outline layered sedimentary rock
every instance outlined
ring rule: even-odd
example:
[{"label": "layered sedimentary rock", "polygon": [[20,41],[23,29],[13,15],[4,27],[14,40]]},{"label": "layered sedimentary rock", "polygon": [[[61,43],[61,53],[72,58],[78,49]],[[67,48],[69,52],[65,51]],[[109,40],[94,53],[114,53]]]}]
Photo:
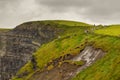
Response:
[{"label": "layered sedimentary rock", "polygon": [[14,29],[8,32],[3,35],[2,33],[0,36],[0,80],[9,80],[11,77],[15,75],[17,71],[31,59],[32,55],[36,50],[37,49],[43,44],[50,41],[55,38],[59,36],[57,35],[62,31],[57,28],[56,29],[56,25],[44,24],[46,23],[38,22],[28,22],[30,23],[26,23],[18,26]]},{"label": "layered sedimentary rock", "polygon": [[4,35],[7,33],[0,33],[0,56],[3,56],[5,54],[6,48],[6,38],[8,38]]}]

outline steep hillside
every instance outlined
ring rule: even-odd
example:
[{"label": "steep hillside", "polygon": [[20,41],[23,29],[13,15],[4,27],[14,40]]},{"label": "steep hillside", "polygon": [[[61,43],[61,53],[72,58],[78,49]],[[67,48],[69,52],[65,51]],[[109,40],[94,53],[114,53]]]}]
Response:
[{"label": "steep hillside", "polygon": [[[17,71],[30,60],[31,60],[32,56],[32,53],[36,51],[36,49],[38,49],[41,45],[54,39],[55,38],[57,38],[60,34],[64,33],[65,30],[61,28],[58,28],[62,25],[58,25],[51,23],[53,24],[49,23],[51,22],[47,23],[41,21],[37,21],[35,22],[30,22],[24,23],[18,26],[14,29],[10,31],[3,35],[0,36],[0,43],[2,43],[5,45],[2,45],[0,49],[1,49],[0,52],[1,50],[2,57],[0,57],[0,72],[1,70],[0,77],[1,75],[0,80],[4,80],[8,79],[7,80],[16,74]],[[3,32],[1,33],[3,34]]]},{"label": "steep hillside", "polygon": [[[67,31],[71,31],[71,27],[73,26],[70,26],[63,24],[56,23],[55,21],[32,21],[34,22],[30,22],[24,23],[18,26],[14,29],[8,32],[4,35],[5,39],[3,41],[3,37],[1,37],[2,40],[0,42],[2,41],[2,42],[4,41],[5,46],[2,46],[1,51],[4,51],[1,53],[5,53],[0,58],[0,72],[1,70],[0,77],[1,75],[0,79],[3,80],[7,80],[9,79],[16,74],[17,71],[30,60],[35,59],[32,56],[33,52],[35,52],[41,45],[53,40],[54,39],[62,37],[60,36],[67,33],[69,32]],[[68,21],[68,23],[72,23],[70,22]]]},{"label": "steep hillside", "polygon": [[[47,64],[49,61],[58,57],[61,55],[67,54],[67,52],[63,54],[62,52],[65,50],[65,51],[68,50],[69,52],[69,49],[78,45],[84,37],[85,35],[84,36],[84,30],[90,26],[90,25],[85,24],[88,26],[83,26],[83,23],[79,23],[79,26],[68,26],[68,23],[72,23],[71,22],[67,22],[67,24],[64,23],[65,24],[62,24],[57,21],[44,21],[46,22],[42,21],[46,24],[52,24],[56,23],[54,24],[59,25],[59,28],[65,31],[65,32],[58,36],[58,38],[47,44],[42,45],[42,47],[37,51],[35,56],[37,56],[35,57],[40,56],[42,57],[38,57],[38,62],[37,70],[44,68],[45,64]],[[30,68],[31,68],[30,66],[31,64],[29,63],[25,66],[28,66],[28,68],[27,67],[22,69],[19,73],[21,75],[18,75],[19,77],[26,76],[22,74],[24,74],[24,69],[25,71],[26,72],[27,72],[27,73],[25,73],[29,75],[33,73],[34,69],[33,68],[33,72]],[[47,54],[44,56],[43,56],[44,54],[43,53]],[[72,43],[73,41],[73,44],[68,44],[71,43]],[[29,70],[27,71],[25,70],[27,69]],[[80,35],[82,35],[83,33],[83,36]],[[53,27],[55,27],[54,25]],[[39,52],[40,50],[40,54]],[[60,26],[61,25],[63,26]]]}]

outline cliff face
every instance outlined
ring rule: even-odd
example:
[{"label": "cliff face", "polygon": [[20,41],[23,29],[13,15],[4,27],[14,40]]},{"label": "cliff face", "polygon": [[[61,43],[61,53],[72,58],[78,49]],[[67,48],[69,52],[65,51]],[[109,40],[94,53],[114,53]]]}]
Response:
[{"label": "cliff face", "polygon": [[5,54],[6,48],[6,37],[5,35],[4,37],[5,33],[0,33],[0,56],[3,56]]},{"label": "cliff face", "polygon": [[30,23],[26,23],[18,26],[14,29],[10,31],[5,34],[1,34],[0,37],[0,80],[8,80],[13,76],[14,76],[19,69],[24,65],[25,65],[26,62],[31,59],[32,55],[36,50],[39,47],[44,43],[48,42],[57,37],[58,37],[58,36],[61,31],[60,29],[56,28],[56,25],[47,24],[40,22],[28,22]]}]

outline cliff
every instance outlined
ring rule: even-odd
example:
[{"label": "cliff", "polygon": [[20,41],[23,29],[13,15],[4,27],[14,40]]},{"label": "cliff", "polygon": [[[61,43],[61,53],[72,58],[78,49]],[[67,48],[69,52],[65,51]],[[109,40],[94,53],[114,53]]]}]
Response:
[{"label": "cliff", "polygon": [[50,24],[46,24],[43,22],[27,22],[29,23],[25,23],[18,26],[14,29],[6,33],[1,33],[0,38],[0,56],[1,54],[0,59],[0,80],[7,80],[9,79],[16,74],[17,71],[30,60],[31,60],[32,56],[32,55],[36,50],[37,49],[43,44],[50,41],[55,38],[61,33],[59,32],[64,32],[58,28],[57,29],[57,25],[53,24],[52,25]]}]

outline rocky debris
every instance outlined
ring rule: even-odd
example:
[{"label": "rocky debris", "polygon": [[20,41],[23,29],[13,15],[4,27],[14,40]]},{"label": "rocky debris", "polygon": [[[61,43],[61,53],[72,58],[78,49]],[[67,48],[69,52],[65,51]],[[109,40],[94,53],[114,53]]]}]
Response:
[{"label": "rocky debris", "polygon": [[60,57],[53,60],[46,65],[46,67],[49,67],[51,65],[55,66],[54,67],[59,65],[60,62],[64,62],[63,61],[72,59],[75,55],[67,54],[63,56],[60,56]]},{"label": "rocky debris", "polygon": [[68,61],[66,60],[71,60],[75,55],[70,54],[66,54],[62,56],[60,56],[60,57],[55,59],[48,63],[44,69],[45,70],[39,71],[38,71],[34,74],[32,78],[29,79],[32,80],[69,80],[72,76],[74,71],[78,68],[79,68],[79,65],[77,65],[74,63],[71,62],[73,61]]},{"label": "rocky debris", "polygon": [[73,73],[79,66],[67,63],[63,63],[59,68],[58,66],[53,68],[54,69],[49,70],[45,70],[41,72],[36,72],[33,76],[33,77],[28,80],[71,80],[69,79],[73,76],[71,76]]},{"label": "rocky debris", "polygon": [[[62,32],[61,30],[57,28],[57,25],[50,25],[50,24],[48,25],[41,22],[27,22],[29,23],[25,23],[18,26],[14,29],[8,32],[4,35],[0,35],[0,56],[1,54],[0,61],[0,80],[8,80],[13,76],[17,73],[16,72],[30,60],[34,61],[34,57],[33,59],[32,55],[41,45],[54,39],[55,38],[57,38],[59,33]],[[36,66],[33,67],[36,68]]]}]

